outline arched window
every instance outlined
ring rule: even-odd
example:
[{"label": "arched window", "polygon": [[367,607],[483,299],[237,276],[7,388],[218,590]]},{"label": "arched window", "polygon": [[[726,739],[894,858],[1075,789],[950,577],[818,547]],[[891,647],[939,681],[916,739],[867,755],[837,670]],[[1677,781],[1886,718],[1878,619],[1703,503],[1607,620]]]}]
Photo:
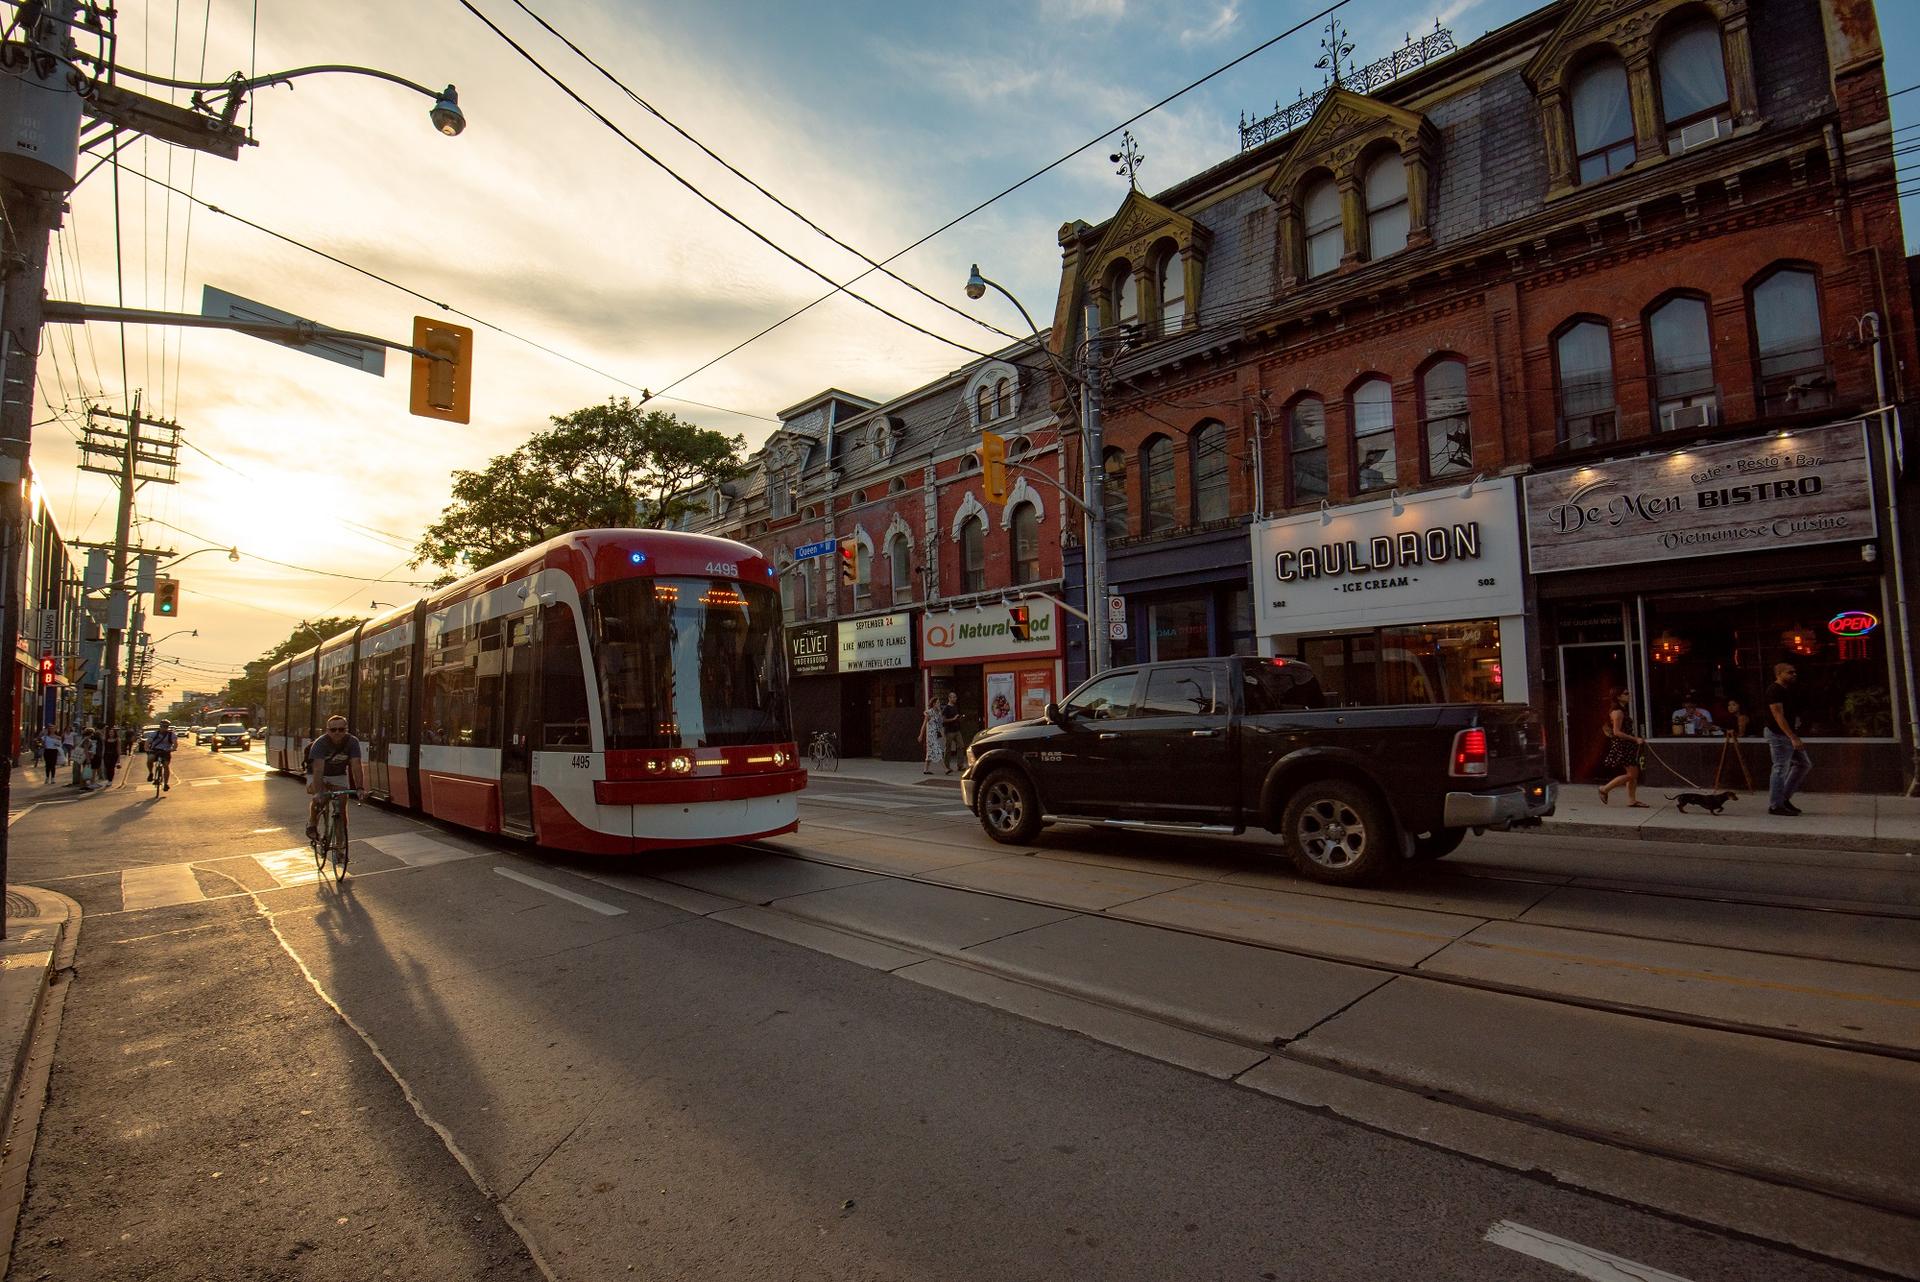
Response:
[{"label": "arched window", "polygon": [[1751,290],[1750,301],[1763,413],[1790,413],[1827,406],[1831,400],[1831,380],[1827,377],[1818,285],[1813,272],[1800,268],[1784,268],[1773,272]]},{"label": "arched window", "polygon": [[1461,360],[1449,358],[1435,363],[1425,371],[1420,382],[1422,420],[1423,464],[1427,478],[1433,479],[1474,470],[1469,411],[1466,364]]},{"label": "arched window", "polygon": [[1102,458],[1102,491],[1105,534],[1108,539],[1126,538],[1130,531],[1126,455],[1121,449],[1111,447],[1104,450]]},{"label": "arched window", "polygon": [[1324,404],[1319,397],[1308,394],[1297,399],[1288,411],[1289,502],[1296,504],[1328,496],[1328,470],[1326,424]]},{"label": "arched window", "polygon": [[1656,56],[1663,121],[1671,134],[1687,125],[1725,113],[1729,98],[1720,29],[1712,19],[1701,16],[1674,25],[1660,37]]},{"label": "arched window", "polygon": [[1582,319],[1568,326],[1554,342],[1555,372],[1559,405],[1558,439],[1562,448],[1580,448],[1616,440],[1616,408],[1610,332],[1606,323],[1596,319]]},{"label": "arched window", "polygon": [[889,484],[889,488],[888,492],[891,494],[898,494],[905,493],[908,487],[907,482],[904,476],[899,476],[894,478]]},{"label": "arched window", "polygon": [[1023,502],[1013,510],[1009,528],[1010,556],[1013,584],[1020,585],[1036,582],[1040,578],[1039,531],[1038,515],[1033,504]]},{"label": "arched window", "polygon": [[1227,429],[1223,423],[1213,422],[1202,426],[1191,435],[1192,458],[1191,462],[1193,519],[1196,524],[1224,519],[1229,515]]},{"label": "arched window", "polygon": [[1374,377],[1359,383],[1350,394],[1349,407],[1355,476],[1355,491],[1361,492],[1390,487],[1396,483],[1395,449],[1391,382],[1383,377]]},{"label": "arched window", "polygon": [[892,596],[896,602],[910,598],[912,591],[912,553],[911,542],[905,533],[896,533],[889,542],[888,553]]},{"label": "arched window", "polygon": [[1699,404],[1716,402],[1707,303],[1696,296],[1673,297],[1649,313],[1645,325],[1651,351],[1657,431],[1674,427],[1674,411]]},{"label": "arched window", "polygon": [[1341,202],[1337,186],[1331,176],[1323,175],[1306,187],[1302,200],[1306,277],[1316,277],[1335,270],[1340,264],[1344,249]]},{"label": "arched window", "polygon": [[1139,317],[1138,285],[1130,263],[1122,260],[1111,269],[1108,279],[1110,296],[1113,301],[1113,318],[1116,325],[1136,324]]},{"label": "arched window", "polygon": [[1628,81],[1625,67],[1617,58],[1607,57],[1590,62],[1573,78],[1571,96],[1572,120],[1579,182],[1589,182],[1623,170],[1636,156]]},{"label": "arched window", "polygon": [[1406,164],[1396,151],[1382,151],[1367,167],[1364,184],[1368,223],[1368,256],[1376,261],[1406,248],[1410,224]]},{"label": "arched window", "polygon": [[994,401],[996,418],[1008,415],[1011,411],[1011,392],[1009,380],[1002,378],[996,383]]},{"label": "arched window", "polygon": [[854,545],[855,573],[853,588],[853,601],[856,609],[864,608],[871,602],[873,573],[871,548],[864,542],[856,540]]},{"label": "arched window", "polygon": [[985,588],[984,523],[976,516],[967,519],[962,525],[961,540],[963,579],[963,591],[971,593],[982,592]]},{"label": "arched window", "polygon": [[1186,296],[1182,258],[1177,248],[1168,246],[1160,259],[1157,274],[1161,316],[1161,333],[1174,334],[1181,328],[1186,312]]},{"label": "arched window", "polygon": [[1173,442],[1165,436],[1156,435],[1143,444],[1141,451],[1143,483],[1143,513],[1142,534],[1151,534],[1175,528],[1176,523]]},{"label": "arched window", "polygon": [[993,419],[993,410],[990,389],[983,385],[976,390],[975,404],[976,412],[976,422],[985,423]]},{"label": "arched window", "polygon": [[803,563],[791,566],[782,575],[782,593],[788,617],[794,619],[803,619],[809,617],[809,600],[807,566]]}]

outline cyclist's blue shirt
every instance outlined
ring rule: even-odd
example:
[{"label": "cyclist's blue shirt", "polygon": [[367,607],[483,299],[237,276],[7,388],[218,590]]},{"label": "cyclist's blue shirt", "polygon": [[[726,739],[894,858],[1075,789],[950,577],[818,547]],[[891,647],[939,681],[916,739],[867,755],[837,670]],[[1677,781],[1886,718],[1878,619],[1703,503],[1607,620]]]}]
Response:
[{"label": "cyclist's blue shirt", "polygon": [[315,763],[321,764],[322,777],[346,777],[349,772],[349,761],[363,759],[360,741],[349,733],[339,745],[335,745],[324,734],[308,748],[307,758],[310,766]]},{"label": "cyclist's blue shirt", "polygon": [[172,730],[156,731],[149,743],[149,751],[153,753],[171,753],[177,749],[177,736]]}]

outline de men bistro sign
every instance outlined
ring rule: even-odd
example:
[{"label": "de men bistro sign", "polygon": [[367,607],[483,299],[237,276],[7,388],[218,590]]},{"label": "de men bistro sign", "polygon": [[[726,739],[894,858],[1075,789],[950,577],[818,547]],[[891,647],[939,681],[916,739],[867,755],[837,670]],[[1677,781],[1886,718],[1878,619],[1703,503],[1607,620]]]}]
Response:
[{"label": "de men bistro sign", "polygon": [[1877,534],[1864,425],[1852,423],[1780,433],[1766,437],[1529,476],[1525,483],[1530,564],[1538,573],[1865,540]]}]

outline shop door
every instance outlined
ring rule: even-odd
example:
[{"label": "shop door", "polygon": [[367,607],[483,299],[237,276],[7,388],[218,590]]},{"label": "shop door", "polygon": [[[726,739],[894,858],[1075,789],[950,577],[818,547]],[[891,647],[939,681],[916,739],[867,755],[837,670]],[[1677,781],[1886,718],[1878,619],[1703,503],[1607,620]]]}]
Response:
[{"label": "shop door", "polygon": [[1568,644],[1559,647],[1563,755],[1570,784],[1601,779],[1606,742],[1603,731],[1608,719],[1610,692],[1623,687],[1629,690],[1635,710],[1641,706],[1631,648],[1624,642]]},{"label": "shop door", "polygon": [[1194,664],[1148,669],[1146,687],[1131,719],[1124,723],[1118,752],[1120,776],[1125,782],[1116,799],[1118,812],[1130,817],[1168,822],[1218,823],[1236,808],[1240,783],[1229,726],[1230,692],[1226,685],[1226,664]]},{"label": "shop door", "polygon": [[534,694],[536,687],[531,615],[504,619],[503,653],[504,669],[501,684],[501,745],[500,782],[502,831],[525,836],[532,836],[531,787],[532,748],[535,723]]},{"label": "shop door", "polygon": [[844,758],[865,758],[873,756],[872,725],[872,678],[858,673],[843,675],[841,679],[840,755]]}]

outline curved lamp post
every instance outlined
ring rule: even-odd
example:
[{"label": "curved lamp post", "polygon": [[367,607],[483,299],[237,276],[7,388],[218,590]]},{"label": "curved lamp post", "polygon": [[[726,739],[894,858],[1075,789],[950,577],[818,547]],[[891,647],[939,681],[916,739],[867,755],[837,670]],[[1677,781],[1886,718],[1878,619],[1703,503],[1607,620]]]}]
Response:
[{"label": "curved lamp post", "polygon": [[225,81],[207,82],[184,81],[119,67],[113,69],[116,75],[166,87],[194,90],[193,100],[196,106],[212,110],[215,105],[203,95],[203,91],[225,92],[225,99],[219,105],[220,118],[224,124],[233,124],[248,92],[257,88],[289,83],[296,78],[319,74],[355,74],[382,80],[405,87],[434,100],[429,116],[434,128],[448,137],[458,136],[467,124],[458,104],[456,88],[451,83],[439,92],[392,73],[351,64],[323,64],[252,77],[243,77],[237,73]]},{"label": "curved lamp post", "polygon": [[236,546],[222,547],[210,545],[204,548],[196,549],[174,558],[159,568],[169,569],[194,556],[209,552],[225,552],[230,562],[239,562],[242,558]]}]

